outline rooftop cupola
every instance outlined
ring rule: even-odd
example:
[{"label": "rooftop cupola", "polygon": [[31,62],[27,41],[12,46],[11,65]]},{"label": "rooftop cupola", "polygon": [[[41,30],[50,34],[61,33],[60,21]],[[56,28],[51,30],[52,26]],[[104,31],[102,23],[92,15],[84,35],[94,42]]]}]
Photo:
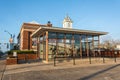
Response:
[{"label": "rooftop cupola", "polygon": [[63,23],[63,28],[72,28],[72,24],[73,22],[68,15],[64,18]]}]

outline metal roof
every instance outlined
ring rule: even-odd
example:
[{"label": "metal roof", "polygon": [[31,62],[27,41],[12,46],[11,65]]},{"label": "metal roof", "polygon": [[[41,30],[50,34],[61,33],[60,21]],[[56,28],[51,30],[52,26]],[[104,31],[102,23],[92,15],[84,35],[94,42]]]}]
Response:
[{"label": "metal roof", "polygon": [[88,30],[74,29],[66,28],[52,27],[41,27],[39,28],[30,36],[35,37],[36,37],[41,34],[41,33],[46,31],[53,32],[67,33],[78,34],[82,34],[95,35],[104,35],[108,34],[108,32],[96,31]]}]

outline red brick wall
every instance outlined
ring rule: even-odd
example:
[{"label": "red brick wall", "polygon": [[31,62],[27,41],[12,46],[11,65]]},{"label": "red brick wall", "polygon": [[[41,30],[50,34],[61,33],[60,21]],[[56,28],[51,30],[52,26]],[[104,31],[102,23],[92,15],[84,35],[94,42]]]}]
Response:
[{"label": "red brick wall", "polygon": [[34,60],[38,59],[38,58],[37,54],[17,54],[17,58],[12,58],[6,59],[6,65],[8,65],[17,64],[18,60]]},{"label": "red brick wall", "polygon": [[18,55],[18,60],[33,60],[37,59],[37,54],[18,54],[17,57]]},{"label": "red brick wall", "polygon": [[23,45],[22,49],[28,49],[28,31],[23,31]]},{"label": "red brick wall", "polygon": [[20,60],[25,60],[25,54],[17,54],[17,59]]},{"label": "red brick wall", "polygon": [[[108,57],[115,57],[115,52],[114,50],[112,51],[107,50],[109,51],[103,51],[99,52],[101,53],[101,56]],[[117,52],[116,57],[120,57],[120,51],[116,51]],[[95,54],[98,54],[98,51],[95,51]]]},{"label": "red brick wall", "polygon": [[[23,31],[23,45],[22,49],[24,50],[24,49],[28,50],[29,47],[28,46],[29,44],[31,50],[32,48],[32,39],[30,35],[29,36],[29,32],[32,34],[32,31],[27,31]],[[29,37],[30,37],[30,45],[29,43],[28,39],[29,41]]]},{"label": "red brick wall", "polygon": [[8,58],[10,59],[6,59],[6,65],[18,64],[17,63],[17,58]]},{"label": "red brick wall", "polygon": [[28,54],[26,55],[28,60],[33,60],[37,59],[37,55],[35,54]]}]

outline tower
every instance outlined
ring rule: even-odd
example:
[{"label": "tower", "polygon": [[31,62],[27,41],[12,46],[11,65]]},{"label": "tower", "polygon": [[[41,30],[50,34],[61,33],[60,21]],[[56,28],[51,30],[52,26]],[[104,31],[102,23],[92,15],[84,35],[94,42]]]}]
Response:
[{"label": "tower", "polygon": [[72,28],[72,24],[73,22],[68,15],[64,18],[63,23],[63,28]]}]

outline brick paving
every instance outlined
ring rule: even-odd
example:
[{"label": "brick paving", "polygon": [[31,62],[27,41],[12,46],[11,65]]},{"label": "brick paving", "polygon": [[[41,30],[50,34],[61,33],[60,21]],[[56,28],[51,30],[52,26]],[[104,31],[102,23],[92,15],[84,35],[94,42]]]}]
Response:
[{"label": "brick paving", "polygon": [[87,63],[81,63],[81,60],[76,60],[76,65],[72,65],[72,60],[68,61],[59,62],[56,67],[53,66],[53,62],[51,62],[48,64],[47,64],[40,62],[28,64],[9,65],[6,68],[6,70],[4,74],[3,80],[120,80],[120,76],[119,72],[120,68],[120,62],[115,63],[115,62],[111,60],[111,62],[107,63],[108,62],[104,63],[99,63],[99,60],[96,64],[94,60],[93,62],[95,63],[89,64],[88,59],[83,61]]}]

